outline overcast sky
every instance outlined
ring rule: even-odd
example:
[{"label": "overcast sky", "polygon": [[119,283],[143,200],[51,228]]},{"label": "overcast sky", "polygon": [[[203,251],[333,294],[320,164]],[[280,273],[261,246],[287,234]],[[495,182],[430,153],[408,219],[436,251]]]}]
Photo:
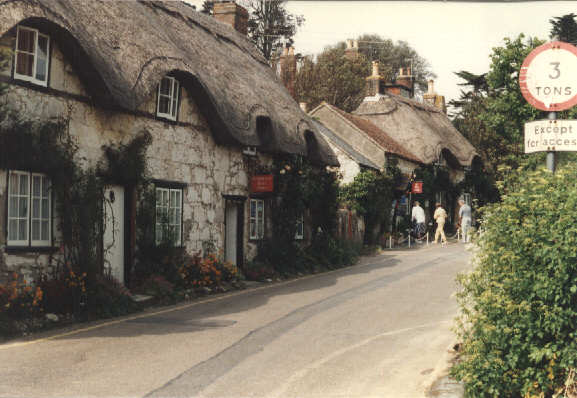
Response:
[{"label": "overcast sky", "polygon": [[503,45],[503,37],[516,37],[520,32],[548,40],[550,28],[549,19],[573,12],[577,15],[577,1],[542,1],[500,4],[490,3],[473,3],[406,1],[288,1],[287,8],[293,13],[304,15],[306,22],[295,37],[295,51],[307,54],[317,54],[326,46],[348,38],[354,38],[364,33],[375,33],[387,38],[406,41],[423,57],[429,61],[432,70],[437,76],[435,87],[438,93],[446,96],[447,101],[459,97],[460,87],[456,84],[460,81],[452,72],[463,70],[479,73],[486,72],[490,64],[489,56],[493,47]]},{"label": "overcast sky", "polygon": [[[577,15],[577,1],[531,1],[515,3],[488,3],[480,2],[470,3],[435,1],[288,1],[287,6],[290,12],[304,16],[306,21],[295,37],[295,51],[305,54],[318,54],[324,47],[349,38],[354,38],[364,33],[375,33],[387,38],[406,41],[423,57],[429,61],[432,70],[437,76],[435,87],[438,93],[446,96],[447,101],[459,96],[460,88],[453,72],[463,70],[479,73],[487,72],[490,63],[489,58],[492,48],[503,44],[503,37],[516,37],[520,32],[548,40],[550,28],[549,19],[573,12]],[[199,0],[191,3],[203,3]]]}]

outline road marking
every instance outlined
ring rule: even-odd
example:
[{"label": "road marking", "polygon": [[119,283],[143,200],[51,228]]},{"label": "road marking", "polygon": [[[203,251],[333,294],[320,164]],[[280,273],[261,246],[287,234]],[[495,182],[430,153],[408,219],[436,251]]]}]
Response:
[{"label": "road marking", "polygon": [[[219,296],[180,305],[149,313],[142,313],[137,315],[105,322],[90,326],[33,340],[12,343],[0,344],[0,351],[13,348],[17,348],[49,341],[81,333],[138,319],[149,317],[181,310],[193,307],[198,305],[215,302],[222,300],[257,291],[279,287],[293,283],[338,272],[342,272],[355,267],[361,267],[378,265],[380,262],[374,262],[362,263],[317,274],[308,275],[290,280],[247,289]],[[395,256],[381,259],[385,261],[394,259],[396,257],[404,257],[417,254],[423,251],[429,251],[438,247],[421,248],[417,251],[405,252],[398,252],[394,251],[382,253],[377,256],[391,254]]]},{"label": "road marking", "polygon": [[381,338],[421,329],[438,326],[445,324],[452,324],[451,320],[447,320],[439,322],[424,324],[408,328],[399,329],[399,330],[385,332],[371,337],[349,346],[338,350],[327,356],[321,359],[316,361],[295,373],[294,373],[288,378],[284,384],[271,394],[272,397],[278,397],[283,396],[294,382],[306,376],[310,372],[319,368],[323,365],[332,360],[348,352],[359,348]]}]

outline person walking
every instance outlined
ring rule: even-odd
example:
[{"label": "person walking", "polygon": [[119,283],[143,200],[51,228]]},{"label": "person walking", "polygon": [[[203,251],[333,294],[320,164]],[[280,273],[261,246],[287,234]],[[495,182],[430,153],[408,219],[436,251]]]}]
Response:
[{"label": "person walking", "polygon": [[459,211],[459,222],[463,235],[462,243],[466,243],[470,241],[469,230],[470,232],[472,221],[472,210],[468,203],[467,205],[463,199],[459,199],[460,208]]},{"label": "person walking", "polygon": [[425,233],[425,226],[426,220],[425,213],[419,202],[415,201],[413,206],[411,216],[412,214],[412,219],[416,224],[416,232],[417,238],[421,238]]},{"label": "person walking", "polygon": [[435,234],[435,244],[438,243],[439,236],[443,245],[447,243],[446,237],[444,232],[444,228],[445,222],[447,218],[447,213],[443,208],[440,203],[436,202],[436,209],[434,213],[434,218],[437,223],[437,228]]}]

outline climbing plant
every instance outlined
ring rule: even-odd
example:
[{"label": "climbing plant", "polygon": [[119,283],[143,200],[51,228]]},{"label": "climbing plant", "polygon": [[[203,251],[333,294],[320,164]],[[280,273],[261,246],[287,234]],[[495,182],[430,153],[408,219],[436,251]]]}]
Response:
[{"label": "climbing plant", "polygon": [[11,170],[25,170],[46,174],[50,178],[56,224],[56,240],[59,244],[59,250],[50,255],[50,260],[55,269],[53,278],[59,278],[63,275],[83,275],[86,285],[86,290],[90,291],[96,286],[102,286],[103,262],[103,252],[107,249],[102,247],[103,219],[104,186],[109,183],[112,176],[119,176],[114,182],[140,184],[145,180],[145,151],[150,142],[150,136],[146,133],[141,133],[125,145],[111,145],[102,147],[106,158],[91,166],[79,153],[77,142],[70,133],[68,121],[62,118],[35,121],[22,119],[13,111],[3,108],[0,112],[0,169]]},{"label": "climbing plant", "polygon": [[364,170],[359,173],[352,182],[343,186],[340,191],[340,198],[359,214],[363,216],[365,221],[365,234],[364,239],[365,243],[370,244],[375,243],[378,234],[386,229],[390,220],[389,214],[395,194],[395,187],[401,172],[397,167],[395,162],[386,167],[384,171],[370,170]]},{"label": "climbing plant", "polygon": [[311,233],[310,241],[314,242],[322,237],[333,236],[336,225],[336,214],[338,207],[338,193],[337,174],[330,169],[314,165],[304,157],[294,155],[276,159],[269,171],[275,176],[275,197],[271,202],[271,221],[273,230],[272,237],[264,241],[259,249],[259,260],[275,266],[282,272],[292,271],[303,266],[303,247],[294,240],[297,226],[297,220],[301,217],[308,219]]}]

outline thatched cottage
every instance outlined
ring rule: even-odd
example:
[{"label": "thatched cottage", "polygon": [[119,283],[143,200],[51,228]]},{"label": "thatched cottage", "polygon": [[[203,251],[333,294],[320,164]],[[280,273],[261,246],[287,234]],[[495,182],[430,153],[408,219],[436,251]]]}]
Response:
[{"label": "thatched cottage", "polygon": [[[0,2],[0,45],[12,53],[8,67],[0,73],[1,82],[9,87],[1,101],[25,119],[42,121],[57,117],[66,119],[69,133],[76,142],[85,167],[93,166],[103,159],[103,145],[127,143],[144,130],[151,136],[147,159],[150,176],[155,185],[156,214],[165,215],[176,244],[194,252],[210,246],[223,251],[227,260],[237,264],[254,255],[257,243],[268,234],[267,208],[272,189],[267,178],[254,182],[260,166],[270,165],[275,157],[300,154],[322,167],[339,164],[310,117],[303,112],[275,77],[274,71],[246,37],[246,11],[232,3],[221,4],[222,18],[234,27],[198,12],[185,3],[173,1],[24,0]],[[57,222],[50,190],[51,176],[41,168],[7,168],[0,170],[0,270],[25,270],[46,264],[58,243]],[[108,247],[104,260],[118,280],[124,280],[128,264],[133,260],[135,228],[133,192],[130,187],[117,182],[109,184],[104,193],[115,217],[106,221],[103,247]],[[163,229],[157,229],[157,240],[163,238]]]},{"label": "thatched cottage", "polygon": [[[423,97],[423,103],[413,99],[414,82],[409,68],[402,68],[394,83],[387,83],[379,73],[379,62],[373,62],[372,75],[366,78],[366,95],[359,107],[350,114],[324,102],[309,113],[348,144],[365,157],[382,168],[392,155],[397,159],[399,167],[408,180],[414,170],[421,166],[434,165],[448,171],[451,182],[455,185],[464,178],[466,169],[480,167],[480,158],[471,144],[456,130],[447,116],[444,97],[434,93],[433,82],[429,82],[429,90]],[[438,191],[435,199],[455,212],[455,198],[449,198],[445,192]],[[341,173],[348,176],[350,181],[361,167],[355,167],[346,162],[341,162]],[[403,197],[400,202],[403,206],[402,212],[410,212],[410,207],[407,198]],[[466,200],[470,201],[472,195],[468,192],[461,192]],[[334,141],[329,140],[330,145],[334,145]],[[335,153],[339,153],[338,149],[334,147]]]}]

